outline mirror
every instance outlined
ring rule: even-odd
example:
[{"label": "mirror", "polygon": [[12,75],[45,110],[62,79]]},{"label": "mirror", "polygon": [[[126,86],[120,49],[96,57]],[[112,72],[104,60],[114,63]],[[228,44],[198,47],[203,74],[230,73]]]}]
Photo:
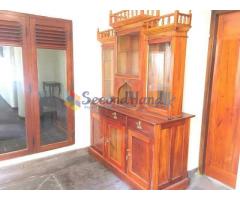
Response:
[{"label": "mirror", "polygon": [[149,46],[148,71],[148,79],[147,92],[148,98],[152,99],[151,100],[149,104],[154,107],[161,107],[166,108],[170,103],[171,94],[170,93],[170,85],[171,61],[171,47],[170,42],[163,42],[165,43],[151,44]]},{"label": "mirror", "polygon": [[68,94],[67,95],[66,58],[66,51],[64,50],[44,49],[38,48],[37,51],[38,80],[38,84],[40,108],[40,134],[41,145],[45,145],[59,142],[67,140],[67,111],[66,102]]},{"label": "mirror", "polygon": [[25,149],[27,148],[27,141],[25,125],[25,100],[23,71],[22,52],[22,47],[4,46],[0,46],[0,154]]}]

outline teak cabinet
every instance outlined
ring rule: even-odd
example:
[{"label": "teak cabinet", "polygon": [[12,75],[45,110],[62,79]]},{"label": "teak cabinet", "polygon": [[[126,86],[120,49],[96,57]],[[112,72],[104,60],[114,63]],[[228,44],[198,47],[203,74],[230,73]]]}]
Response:
[{"label": "teak cabinet", "polygon": [[97,36],[102,45],[102,87],[103,101],[91,104],[91,145],[89,151],[135,188],[142,189],[185,189],[189,182],[187,169],[188,149],[190,118],[194,116],[182,112],[182,103],[187,32],[191,26],[191,13],[183,14],[178,11],[165,15],[160,15],[160,11],[124,10],[116,13],[110,12],[109,19],[112,29],[105,31],[97,31]]},{"label": "teak cabinet", "polygon": [[90,151],[99,158],[113,168],[126,180],[132,183],[136,188],[147,189],[153,189],[176,188],[184,188],[188,186],[187,169],[188,141],[189,135],[189,128],[191,115],[184,114],[181,119],[167,120],[154,116],[145,116],[144,119],[138,113],[129,115],[128,109],[122,108],[118,110],[120,108],[113,106],[108,107],[99,105],[91,105],[91,144]]}]

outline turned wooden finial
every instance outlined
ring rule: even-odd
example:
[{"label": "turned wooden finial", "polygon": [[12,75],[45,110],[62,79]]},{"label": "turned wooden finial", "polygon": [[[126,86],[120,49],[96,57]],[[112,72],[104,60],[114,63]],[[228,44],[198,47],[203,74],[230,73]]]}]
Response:
[{"label": "turned wooden finial", "polygon": [[109,13],[109,23],[111,26],[113,22],[112,19],[112,10],[110,10]]},{"label": "turned wooden finial", "polygon": [[174,13],[174,22],[177,26],[178,22],[179,10],[176,10]]},{"label": "turned wooden finial", "polygon": [[175,14],[179,14],[179,10],[175,10]]}]

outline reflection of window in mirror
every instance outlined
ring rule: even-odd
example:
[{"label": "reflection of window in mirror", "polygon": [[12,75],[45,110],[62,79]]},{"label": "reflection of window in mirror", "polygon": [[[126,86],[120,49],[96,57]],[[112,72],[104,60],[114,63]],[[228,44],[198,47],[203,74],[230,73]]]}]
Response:
[{"label": "reflection of window in mirror", "polygon": [[170,42],[163,42],[165,43],[150,44],[149,47],[148,71],[148,73],[147,96],[154,100],[152,101],[150,106],[159,107],[164,107],[170,104],[170,84],[169,86],[170,81],[171,61],[171,47]]}]

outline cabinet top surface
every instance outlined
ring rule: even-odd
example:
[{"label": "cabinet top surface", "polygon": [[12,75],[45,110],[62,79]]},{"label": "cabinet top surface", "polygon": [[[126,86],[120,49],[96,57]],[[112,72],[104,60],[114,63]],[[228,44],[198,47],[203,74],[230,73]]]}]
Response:
[{"label": "cabinet top surface", "polygon": [[169,119],[168,117],[161,115],[156,113],[150,112],[144,108],[134,108],[130,109],[121,105],[115,104],[97,104],[97,106],[110,110],[114,112],[117,112],[133,118],[135,118],[149,123],[155,125],[169,123],[177,121],[194,117],[195,116],[190,114],[184,113],[182,113],[182,116]]}]

